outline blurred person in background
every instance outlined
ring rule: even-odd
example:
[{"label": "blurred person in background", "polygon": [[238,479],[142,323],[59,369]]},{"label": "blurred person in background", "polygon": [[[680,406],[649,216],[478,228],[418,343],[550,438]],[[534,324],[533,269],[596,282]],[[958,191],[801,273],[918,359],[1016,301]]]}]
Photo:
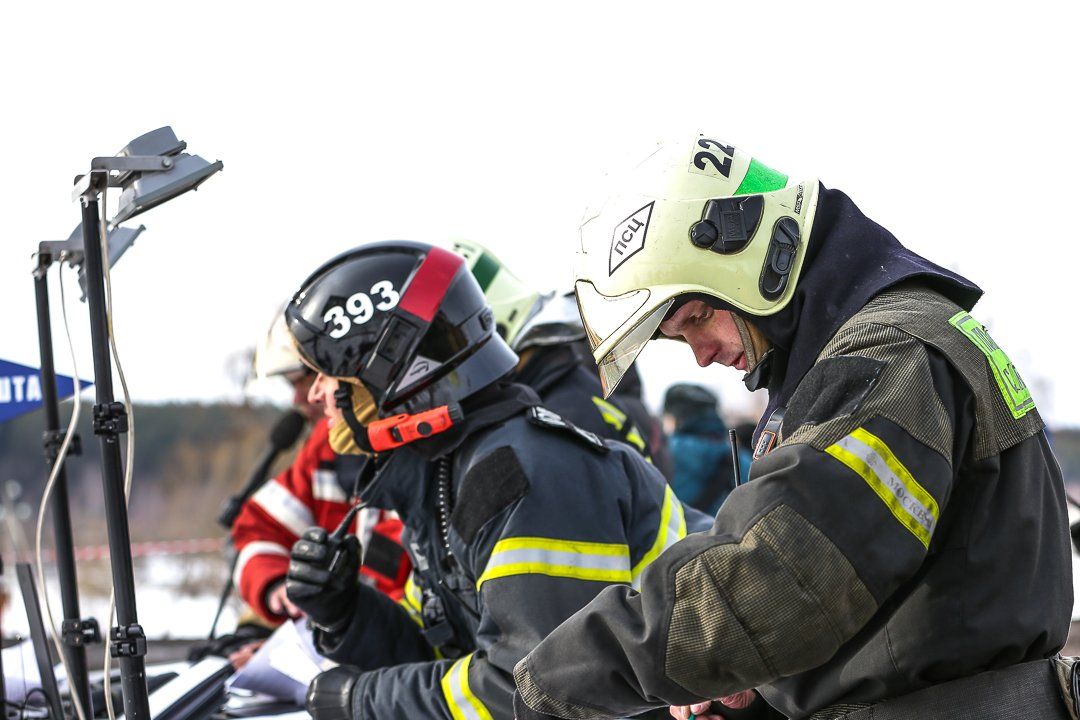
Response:
[{"label": "blurred person in background", "polygon": [[[264,620],[274,625],[302,614],[287,598],[285,584],[290,549],[308,527],[317,526],[333,531],[346,516],[358,478],[368,457],[336,454],[331,447],[331,432],[321,404],[309,402],[308,396],[316,374],[301,362],[285,324],[284,315],[278,315],[257,348],[254,363],[255,378],[283,378],[293,389],[293,406],[313,423],[312,430],[291,465],[279,475],[266,483],[245,503],[231,533],[239,556],[234,576],[241,598]],[[396,514],[366,507],[355,517],[353,529],[364,547],[364,563],[359,570],[365,581],[395,599],[401,598],[410,566],[400,542],[401,523]]]},{"label": "blurred person in background", "polygon": [[573,293],[539,293],[518,278],[489,250],[478,243],[459,239],[450,248],[465,259],[493,312],[498,332],[520,359],[515,370],[514,380],[530,387],[539,395],[544,405],[577,426],[601,436],[628,443],[652,461],[670,479],[670,461],[660,421],[648,412],[641,400],[641,380],[634,371],[615,396],[605,399],[595,369]]},{"label": "blurred person in background", "polygon": [[[675,468],[671,486],[681,501],[710,515],[715,515],[723,502],[736,485],[728,428],[719,415],[719,398],[700,384],[679,383],[669,387],[664,397],[663,409],[665,425],[670,422],[672,428],[669,445]],[[749,476],[751,457],[749,452],[739,447],[740,477],[745,481]]]}]

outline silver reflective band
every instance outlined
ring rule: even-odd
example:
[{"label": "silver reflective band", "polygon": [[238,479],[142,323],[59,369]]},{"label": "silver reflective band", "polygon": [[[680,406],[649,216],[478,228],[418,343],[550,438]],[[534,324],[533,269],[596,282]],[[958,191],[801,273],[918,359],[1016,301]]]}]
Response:
[{"label": "silver reflective band", "polygon": [[826,452],[861,476],[884,503],[888,506],[894,517],[912,533],[927,548],[937,523],[939,509],[937,502],[917,481],[884,442],[864,428],[858,428],[852,433],[826,448]]},{"label": "silver reflective band", "polygon": [[316,500],[341,503],[346,503],[348,499],[338,480],[336,472],[332,470],[318,469],[312,473],[312,486],[313,498]]},{"label": "silver reflective band", "polygon": [[604,582],[630,582],[630,549],[626,544],[586,542],[534,537],[515,537],[505,539],[496,543],[486,567],[477,580],[478,591],[489,580],[517,575],[536,574]]},{"label": "silver reflective band", "polygon": [[456,661],[442,678],[441,687],[453,720],[493,720],[492,716],[486,707],[471,690],[468,679],[468,673],[473,655],[469,654]]},{"label": "silver reflective band", "polygon": [[251,502],[263,509],[272,518],[299,538],[310,527],[315,524],[311,510],[287,488],[275,480],[271,480],[252,496]]},{"label": "silver reflective band", "polygon": [[636,590],[640,590],[641,582],[641,577],[646,568],[664,551],[686,536],[686,524],[682,505],[675,495],[670,486],[665,485],[665,492],[663,505],[661,511],[660,526],[653,545],[649,550],[632,570],[631,586]]}]

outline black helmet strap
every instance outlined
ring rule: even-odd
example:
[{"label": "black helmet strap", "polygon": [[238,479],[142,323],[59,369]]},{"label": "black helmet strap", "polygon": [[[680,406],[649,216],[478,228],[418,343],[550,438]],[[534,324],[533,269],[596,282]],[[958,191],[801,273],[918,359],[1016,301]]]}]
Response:
[{"label": "black helmet strap", "polygon": [[341,381],[334,394],[337,407],[341,410],[344,418],[351,431],[358,446],[366,452],[374,453],[365,426],[360,423],[354,412],[352,396],[352,385]]}]

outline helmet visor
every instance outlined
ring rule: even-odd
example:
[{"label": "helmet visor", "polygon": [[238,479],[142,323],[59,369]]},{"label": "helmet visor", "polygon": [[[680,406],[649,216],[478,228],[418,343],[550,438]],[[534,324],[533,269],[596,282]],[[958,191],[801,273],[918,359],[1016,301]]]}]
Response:
[{"label": "helmet visor", "polygon": [[[629,369],[645,346],[655,335],[658,327],[664,319],[674,300],[672,297],[639,318],[635,324],[611,345],[607,352],[597,361],[599,375],[605,398],[610,397],[625,374]],[[646,298],[649,291],[642,291]],[[591,333],[589,342],[593,342]]]},{"label": "helmet visor", "polygon": [[578,280],[575,285],[575,290],[578,308],[590,347],[594,354],[613,337],[619,334],[645,305],[651,293],[646,289],[635,290],[618,296],[606,296],[598,292],[590,281]]}]

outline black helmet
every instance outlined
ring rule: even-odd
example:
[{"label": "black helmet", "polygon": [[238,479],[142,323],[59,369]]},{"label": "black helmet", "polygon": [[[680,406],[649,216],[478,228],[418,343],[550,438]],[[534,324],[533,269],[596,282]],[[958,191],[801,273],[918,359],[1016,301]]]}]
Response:
[{"label": "black helmet", "polygon": [[342,254],[323,265],[306,280],[285,311],[288,326],[305,361],[325,375],[360,380],[376,401],[381,415],[404,412],[411,414],[459,402],[512,371],[518,359],[495,331],[493,317],[480,288],[461,257],[447,250],[412,241],[385,241],[365,245]]}]

